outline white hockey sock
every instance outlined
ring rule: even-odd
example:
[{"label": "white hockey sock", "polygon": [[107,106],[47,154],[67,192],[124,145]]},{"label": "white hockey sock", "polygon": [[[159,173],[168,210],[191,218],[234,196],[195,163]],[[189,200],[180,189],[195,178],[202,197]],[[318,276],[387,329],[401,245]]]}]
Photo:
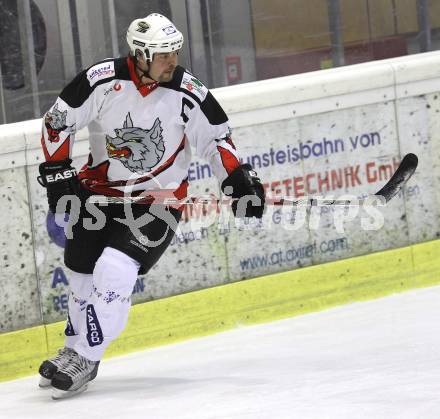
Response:
[{"label": "white hockey sock", "polygon": [[86,322],[86,318],[85,316],[87,303],[91,295],[92,289],[92,284],[93,276],[90,274],[83,274],[75,272],[72,272],[69,283],[68,313],[68,317],[65,332],[65,347],[73,348],[79,337],[80,325]]},{"label": "white hockey sock", "polygon": [[81,355],[92,361],[97,361],[101,359],[106,348],[124,329],[128,318],[128,314],[131,304],[131,296],[137,277],[140,264],[136,261],[122,252],[107,246],[96,263],[93,275],[93,287],[92,294],[86,306],[86,322],[81,324],[79,339],[73,348]]}]

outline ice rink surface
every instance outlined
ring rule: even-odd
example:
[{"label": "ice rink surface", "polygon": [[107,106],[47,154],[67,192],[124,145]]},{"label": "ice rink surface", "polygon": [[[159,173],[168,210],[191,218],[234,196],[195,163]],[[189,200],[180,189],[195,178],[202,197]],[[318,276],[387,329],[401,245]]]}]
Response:
[{"label": "ice rink surface", "polygon": [[36,376],[0,384],[0,418],[68,418],[235,419],[380,419],[440,419],[440,286],[405,293],[368,302],[351,304],[334,309],[252,327],[240,327],[232,331],[107,360],[102,363],[98,376],[87,391],[71,399],[52,401],[49,390],[38,389]]}]

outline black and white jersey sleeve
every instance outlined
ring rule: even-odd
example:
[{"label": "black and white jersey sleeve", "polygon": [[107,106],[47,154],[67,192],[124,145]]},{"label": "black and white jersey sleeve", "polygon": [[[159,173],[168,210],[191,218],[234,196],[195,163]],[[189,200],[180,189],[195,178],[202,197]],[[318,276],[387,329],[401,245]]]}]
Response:
[{"label": "black and white jersey sleeve", "polygon": [[96,94],[97,88],[104,83],[107,83],[115,78],[115,60],[107,60],[94,65],[88,69],[81,71],[63,90],[52,107],[46,113],[43,117],[42,136],[41,142],[46,160],[62,160],[71,157],[72,149],[76,132],[87,125],[97,117],[100,105],[100,95]]},{"label": "black and white jersey sleeve", "polygon": [[240,164],[236,149],[231,139],[231,132],[227,117],[224,111],[212,94],[198,79],[188,72],[184,72],[179,90],[184,93],[182,100],[182,117],[186,125],[185,129],[185,133],[191,145],[195,150],[197,155],[207,161],[210,165],[216,177],[221,182]]}]

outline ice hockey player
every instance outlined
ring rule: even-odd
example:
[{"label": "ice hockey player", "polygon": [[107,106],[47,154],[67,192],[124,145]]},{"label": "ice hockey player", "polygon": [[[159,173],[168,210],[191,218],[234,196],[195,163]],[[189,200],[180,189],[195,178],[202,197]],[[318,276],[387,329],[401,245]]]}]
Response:
[{"label": "ice hockey player", "polygon": [[[169,190],[178,200],[187,196],[188,174],[192,148],[209,163],[225,194],[235,198],[252,196],[242,215],[237,213],[240,206],[233,204],[234,215],[261,218],[264,210],[264,190],[256,174],[248,164],[240,164],[236,149],[231,139],[228,118],[209,90],[192,74],[177,64],[178,54],[183,44],[183,36],[171,21],[162,15],[154,13],[130,23],[126,37],[130,49],[127,57],[104,60],[79,73],[62,91],[55,103],[43,118],[42,146],[46,161],[39,166],[39,182],[46,187],[50,212],[65,212],[58,200],[75,194],[84,203],[92,196],[122,197],[129,186],[131,197],[146,191]],[[149,222],[139,228],[140,234],[134,234],[130,227],[114,219],[123,219],[126,206],[115,203],[99,207],[106,217],[105,225],[99,229],[87,229],[83,220],[91,217],[84,204],[80,206],[79,219],[72,227],[73,236],[66,241],[64,264],[71,270],[65,345],[54,358],[44,361],[40,367],[40,386],[52,386],[52,397],[56,399],[70,396],[85,390],[89,381],[96,377],[99,364],[107,347],[125,328],[131,301],[131,295],[138,273],[146,273],[158,260],[170,243],[181,215],[180,208],[164,206],[161,217],[153,214],[152,206],[145,202],[129,204],[135,219],[150,213]],[[90,153],[88,161],[77,175],[71,159],[75,133],[87,125],[89,130]]]}]

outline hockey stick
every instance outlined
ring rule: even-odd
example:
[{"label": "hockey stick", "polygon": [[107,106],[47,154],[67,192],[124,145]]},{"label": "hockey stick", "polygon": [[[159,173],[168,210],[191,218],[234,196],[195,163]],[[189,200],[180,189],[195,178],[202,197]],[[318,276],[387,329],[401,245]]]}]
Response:
[{"label": "hockey stick", "polygon": [[[416,171],[418,164],[418,158],[413,152],[405,155],[395,172],[386,184],[377,192],[371,196],[375,196],[382,200],[384,204],[388,203],[391,199],[399,193]],[[368,198],[351,200],[332,200],[318,199],[311,198],[309,201],[309,205],[314,206],[329,206],[333,205],[337,206],[340,205],[344,206],[351,205],[360,205],[365,202]],[[275,203],[274,205],[283,205],[281,204]]]},{"label": "hockey stick", "polygon": [[386,203],[390,201],[394,196],[398,194],[412,176],[416,170],[418,165],[418,158],[414,153],[410,153],[405,155],[400,164],[393,175],[390,179],[375,195],[380,196],[384,198]]},{"label": "hockey stick", "polygon": [[[162,195],[150,195],[128,196],[114,197],[99,195],[92,195],[92,203],[115,204],[131,204],[131,203],[175,206],[208,205],[214,205],[230,204],[233,200],[229,198],[224,199],[220,199],[213,197],[189,197],[182,200],[173,197]],[[418,165],[418,158],[415,154],[410,153],[405,155],[395,172],[387,183],[377,192],[371,196],[375,196],[387,204],[394,196],[398,194],[412,176],[416,170]],[[280,199],[266,198],[266,205],[283,206],[281,205],[298,206],[340,206],[361,205],[369,198],[344,200],[340,199],[310,198],[305,197],[301,199],[296,199],[282,198]]]}]

